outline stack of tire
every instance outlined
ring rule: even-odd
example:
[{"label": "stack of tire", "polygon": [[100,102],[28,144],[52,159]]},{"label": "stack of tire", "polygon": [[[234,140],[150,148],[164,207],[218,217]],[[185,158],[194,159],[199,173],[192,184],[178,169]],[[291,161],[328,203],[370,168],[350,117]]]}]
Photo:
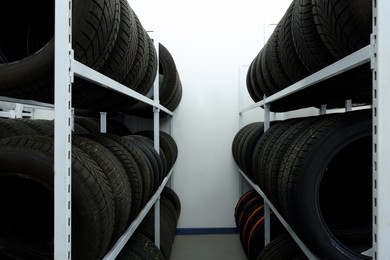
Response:
[{"label": "stack of tire", "polygon": [[[173,111],[177,108],[180,103],[182,96],[182,85],[179,73],[176,66],[174,59],[168,49],[163,45],[159,42],[159,96],[160,104],[169,110]],[[138,102],[132,106],[128,109],[122,107],[121,110],[129,113],[135,115],[150,118],[153,116],[153,111],[150,106],[142,102]],[[147,94],[147,98],[154,99],[153,89],[152,87]],[[160,117],[164,117],[168,115],[164,111],[160,111]]]},{"label": "stack of tire", "polygon": [[[77,123],[85,120],[76,120],[77,130],[82,132],[72,134],[72,258],[77,259],[101,259],[123,233],[156,191],[176,160],[177,148],[173,139],[168,134],[162,133],[160,155],[154,148],[148,134],[143,132],[121,135],[110,133],[101,134],[92,128],[93,124]],[[37,259],[53,257],[54,209],[53,192],[54,186],[54,153],[53,120],[9,119],[1,119],[0,124],[0,160],[2,166],[0,170],[1,201],[4,211],[0,218],[0,256],[6,259]],[[118,133],[124,129],[113,123],[108,129],[119,129]]]},{"label": "stack of tire", "polygon": [[[154,221],[154,211],[152,210],[147,214],[136,230],[135,233],[126,244],[121,252],[116,259],[122,260],[129,259],[170,259],[176,228],[181,210],[181,203],[177,194],[169,187],[164,187],[161,194],[160,203],[160,249],[158,249],[154,243],[155,238]],[[144,240],[148,241],[148,247],[137,247],[138,243]],[[141,240],[137,237],[141,237],[144,239]]]},{"label": "stack of tire", "polygon": [[[372,0],[347,1],[329,0],[293,0],[266,43],[251,63],[248,71],[246,80],[248,92],[255,102],[262,100],[264,95],[269,96],[279,91],[360,49],[370,44],[370,35],[372,31]],[[306,89],[283,98],[271,104],[271,111],[279,112],[326,104],[330,107],[344,107],[344,100],[351,99],[355,105],[371,103],[371,95],[372,78],[369,64],[364,64],[330,79],[324,81]]]},{"label": "stack of tire", "polygon": [[[275,122],[268,130],[257,138],[246,138],[252,142],[246,147],[253,147],[251,162],[243,168],[252,168],[250,177],[262,190],[273,205],[291,226],[305,244],[321,259],[370,259],[363,253],[372,246],[372,109],[363,109],[344,113],[336,113],[325,115],[289,119]],[[240,150],[236,151],[236,156],[241,157]],[[243,128],[249,129],[249,125]]]},{"label": "stack of tire", "polygon": [[[166,259],[170,259],[171,252],[177,225],[181,210],[181,205],[180,200],[178,196],[172,189],[165,186],[161,194],[160,205],[160,249],[165,260]],[[154,210],[150,210],[142,221],[137,229],[137,231],[143,234],[153,241],[155,241]]]},{"label": "stack of tire", "polygon": [[147,259],[160,260],[166,260],[162,254],[161,250],[155,245],[154,241],[145,235],[137,231],[130,237],[130,238],[119,254],[116,259],[121,260],[126,260],[130,259],[135,260],[143,260]]},{"label": "stack of tire", "polygon": [[[244,194],[236,204],[234,215],[236,225],[240,235],[240,240],[244,251],[250,260],[259,260],[272,259],[289,260],[299,256],[305,256],[303,254],[295,242],[288,234],[276,216],[270,210],[271,243],[265,246],[265,218],[263,198],[253,189],[251,189]],[[271,250],[281,243],[282,238],[290,242],[291,246],[286,247],[286,243],[283,243],[283,247],[279,248],[279,250]]]},{"label": "stack of tire", "polygon": [[[74,0],[72,8],[72,45],[75,60],[80,62],[145,96],[150,91],[157,73],[157,56],[153,41],[149,36],[138,17],[131,8],[127,0],[100,0],[96,1],[88,0]],[[16,10],[20,15],[20,19],[14,23],[15,27],[5,27],[1,30],[2,40],[0,44],[0,95],[9,97],[53,103],[54,99],[54,1],[42,1],[38,4],[28,3],[24,5],[20,5],[14,2],[4,1],[1,3],[0,22],[7,23],[14,20],[13,14]],[[93,109],[103,111],[126,109],[136,104],[138,101],[102,87],[79,77],[75,77],[72,90],[72,105],[77,108]],[[181,96],[181,89],[175,85],[170,87],[175,88],[175,97],[163,99],[172,110],[177,106]]]}]

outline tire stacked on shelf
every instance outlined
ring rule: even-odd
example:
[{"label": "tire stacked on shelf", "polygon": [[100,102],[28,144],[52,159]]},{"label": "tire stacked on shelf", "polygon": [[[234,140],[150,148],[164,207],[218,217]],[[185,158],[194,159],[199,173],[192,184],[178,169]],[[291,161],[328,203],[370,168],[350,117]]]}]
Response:
[{"label": "tire stacked on shelf", "polygon": [[[30,259],[53,258],[54,201],[53,197],[54,189],[54,171],[53,167],[54,151],[54,144],[52,138],[45,136],[26,135],[0,139],[1,166],[1,196],[4,213],[1,217],[1,254],[12,259]],[[72,246],[72,254],[75,259],[101,259],[108,248],[113,233],[115,212],[112,191],[106,176],[96,162],[82,151],[74,147],[72,151],[72,231],[73,235]]]},{"label": "tire stacked on shelf", "polygon": [[283,233],[276,237],[267,245],[262,249],[256,260],[269,260],[273,259],[284,260],[304,260],[308,259],[291,236],[287,233]]},{"label": "tire stacked on shelf", "polygon": [[[167,133],[163,131],[160,131],[159,139],[160,141],[159,145],[162,152],[162,153],[159,154],[164,156],[162,157],[165,157],[167,168],[166,174],[170,173],[169,172],[173,167],[177,159],[178,155],[178,147],[175,141],[172,137],[172,136]],[[153,130],[142,130],[144,131],[139,131],[133,134],[138,135],[140,135],[149,138],[152,142],[154,135],[154,134]]]},{"label": "tire stacked on shelf", "polygon": [[[283,212],[286,218],[307,245],[322,258],[326,256],[333,259],[370,259],[361,253],[372,247],[372,189],[371,185],[372,175],[372,127],[371,110],[362,110],[328,117],[313,124],[311,134],[307,129],[301,132],[290,145],[280,167],[279,190],[279,197]],[[315,227],[316,231],[312,232]]]},{"label": "tire stacked on shelf", "polygon": [[[160,249],[165,259],[170,259],[171,252],[177,225],[180,214],[181,209],[181,205],[180,200],[178,196],[172,189],[168,187],[164,187],[161,194],[160,207],[160,235],[161,241]],[[145,217],[142,221],[136,231],[143,234],[153,241],[154,241],[155,237],[154,220],[154,212],[152,209]]]},{"label": "tire stacked on shelf", "polygon": [[[236,206],[234,214],[236,225],[239,231],[241,243],[245,253],[250,260],[256,260],[263,248],[265,235],[264,222],[265,218],[263,198],[253,189],[247,192],[241,197]],[[271,216],[270,214],[271,234],[271,239],[279,235],[285,230],[277,218],[273,214],[270,210]]]},{"label": "tire stacked on shelf", "polygon": [[[182,85],[179,73],[176,66],[175,62],[171,54],[167,48],[163,44],[159,43],[159,96],[160,104],[166,108],[170,111],[174,111],[179,105],[182,97]],[[149,118],[153,117],[153,111],[150,106],[144,103],[139,101],[134,105],[129,108],[124,107],[122,104],[118,104],[120,109],[131,114],[144,117]],[[152,87],[146,96],[151,99],[155,98],[154,97],[154,92]],[[160,117],[164,117],[168,115],[164,111],[160,111]]]},{"label": "tire stacked on shelf", "polygon": [[[101,259],[122,234],[159,187],[165,176],[168,163],[164,168],[161,158],[165,158],[163,149],[158,155],[148,137],[128,134],[124,136],[96,133],[97,124],[91,124],[92,128],[84,127],[85,133],[72,135],[72,231],[73,235],[72,246],[72,254],[75,259]],[[0,119],[0,149],[2,166],[0,170],[2,204],[6,213],[2,214],[0,226],[0,256],[20,259],[45,258],[53,257],[53,237],[54,217],[53,188],[54,174],[53,170],[54,150],[53,136],[54,130],[54,120],[14,119]],[[170,211],[169,215],[173,216],[177,223],[180,210],[180,201],[173,191],[164,190],[165,197],[162,202]],[[169,140],[171,165],[175,159],[172,147],[176,147],[173,138],[165,134],[163,140]],[[22,220],[27,213],[30,221]],[[40,212],[37,215],[30,212]]]},{"label": "tire stacked on shelf", "polygon": [[122,250],[119,254],[116,259],[121,260],[129,260],[127,259],[138,260],[152,259],[155,260],[165,260],[165,259],[161,251],[154,243],[152,239],[141,233],[136,231],[131,237],[125,245]]},{"label": "tire stacked on shelf", "polygon": [[[370,108],[343,113],[336,113],[325,115],[289,119],[275,123],[259,138],[253,151],[252,164],[254,181],[262,190],[273,205],[289,224],[305,244],[321,259],[370,259],[363,253],[372,247],[372,222],[371,218],[372,200],[372,189],[371,185],[372,171],[371,145],[372,141],[372,117]],[[249,198],[254,195],[247,194],[244,198]]]},{"label": "tire stacked on shelf", "polygon": [[[15,121],[19,121],[24,124],[31,128],[33,128],[36,133],[40,135],[54,135],[54,120],[42,119],[18,118],[10,121],[11,125],[15,125],[18,123]],[[74,121],[74,127],[73,132],[76,134],[100,133],[100,123],[98,118],[92,117],[79,116],[75,116]],[[116,120],[112,119],[107,119],[106,125],[106,129],[107,133],[109,133],[122,136],[131,134],[131,131],[124,125],[120,122]],[[11,131],[17,131],[16,129]]]},{"label": "tire stacked on shelf", "polygon": [[160,249],[154,244],[154,212],[153,210],[148,213],[118,256],[117,259],[163,259],[169,259],[171,254],[175,231],[180,214],[181,208],[180,200],[177,194],[170,188],[164,187],[161,194],[161,205],[160,209],[161,214],[160,233],[161,242]]},{"label": "tire stacked on shelf", "polygon": [[249,178],[253,180],[252,167],[251,157],[252,157],[254,146],[264,131],[264,126],[262,122],[253,122],[241,128],[234,138],[232,144],[232,151],[233,157],[236,163],[239,167]]},{"label": "tire stacked on shelf", "polygon": [[[360,49],[368,45],[370,41],[371,25],[371,0],[356,1],[294,0],[290,5],[276,27],[268,40],[249,66],[246,81],[249,94],[255,102],[262,100],[264,95],[269,96],[279,91]],[[337,76],[319,83],[314,86],[290,95],[272,103],[270,111],[281,112],[326,104],[330,107],[344,107],[344,100],[351,99],[355,105],[371,103],[371,71],[368,63],[352,69]]]},{"label": "tire stacked on shelf", "polygon": [[[157,72],[157,56],[153,42],[126,0],[112,0],[84,1],[79,0],[73,1],[72,12],[72,23],[74,24],[72,32],[72,47],[74,51],[74,59],[136,91],[144,95],[150,90]],[[54,101],[54,1],[44,1],[38,5],[28,4],[20,6],[4,0],[1,4],[1,21],[5,22],[14,20],[11,10],[17,10],[21,14],[22,20],[17,21],[18,26],[17,30],[4,27],[0,32],[5,40],[0,43],[0,95],[5,96],[24,99],[29,99],[51,103]],[[94,109],[108,109],[121,100],[128,106],[136,103],[136,101],[91,83],[76,76],[72,91],[72,105],[79,108]]]}]

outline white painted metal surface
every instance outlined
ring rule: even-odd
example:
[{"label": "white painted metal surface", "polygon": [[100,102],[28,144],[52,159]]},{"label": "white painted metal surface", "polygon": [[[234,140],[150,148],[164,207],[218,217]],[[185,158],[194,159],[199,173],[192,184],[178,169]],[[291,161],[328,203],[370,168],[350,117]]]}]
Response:
[{"label": "white painted metal surface", "polygon": [[320,70],[284,89],[256,103],[245,108],[240,109],[239,113],[245,112],[257,107],[263,106],[264,104],[273,102],[286,96],[302,90],[315,84],[332,77],[359,66],[366,63],[370,60],[371,54],[370,46],[366,46],[359,50],[336,62]]},{"label": "white painted metal surface", "polygon": [[373,32],[372,43],[373,57],[372,61],[373,73],[373,161],[373,171],[374,175],[373,182],[373,259],[385,260],[390,258],[390,249],[389,245],[390,237],[390,208],[389,204],[390,198],[390,162],[389,158],[390,152],[390,119],[389,115],[390,81],[390,75],[389,71],[390,65],[390,36],[388,27],[389,23],[390,2],[386,0],[373,0]]},{"label": "white painted metal surface", "polygon": [[75,75],[79,77],[89,81],[106,88],[112,89],[112,90],[123,94],[129,96],[133,97],[138,100],[145,103],[158,108],[163,111],[172,116],[173,112],[170,111],[166,108],[152,100],[129,88],[98,72],[75,60],[72,60],[72,67]]},{"label": "white painted metal surface", "polygon": [[73,77],[73,73],[71,69],[71,59],[73,59],[71,41],[71,24],[72,0],[64,1],[56,0],[55,5],[55,80],[55,123],[54,131],[55,133],[54,142],[54,213],[54,258],[63,260],[67,259],[71,259],[71,242],[72,238],[71,233],[71,157],[71,86]]}]

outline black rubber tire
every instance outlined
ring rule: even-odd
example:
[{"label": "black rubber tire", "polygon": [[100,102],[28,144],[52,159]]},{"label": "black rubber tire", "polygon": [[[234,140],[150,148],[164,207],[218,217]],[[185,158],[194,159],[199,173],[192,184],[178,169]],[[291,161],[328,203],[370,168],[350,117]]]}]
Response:
[{"label": "black rubber tire", "polygon": [[256,75],[256,79],[259,85],[260,91],[260,93],[263,93],[262,100],[264,97],[264,95],[269,96],[276,92],[278,90],[267,85],[267,83],[264,77],[265,72],[263,70],[265,69],[262,64],[263,64],[265,50],[264,46],[260,51],[256,58],[256,64],[254,67],[254,68]]},{"label": "black rubber tire", "polygon": [[[174,87],[174,94],[171,98],[166,101],[160,103],[170,111],[172,112],[176,110],[180,103],[183,95],[183,89],[181,81],[179,76],[178,75],[178,80],[176,85]],[[163,111],[164,112],[160,113],[160,117],[165,117],[169,114],[167,114]]]},{"label": "black rubber tire", "polygon": [[[165,132],[161,131],[159,137],[160,141],[160,147],[163,151],[167,162],[167,170],[170,171],[176,161],[178,154],[178,148],[176,143],[172,136]],[[153,130],[143,130],[135,133],[133,134],[141,135],[153,140],[154,134]]]},{"label": "black rubber tire", "polygon": [[[243,218],[241,219],[240,230],[240,238],[245,252],[250,260],[255,260],[256,258],[264,247],[265,243],[264,224],[265,219],[264,206],[263,202],[259,199],[256,206],[255,204],[251,207],[246,207],[245,209]],[[271,233],[271,239],[281,234],[284,229],[280,222],[274,215],[272,211],[270,211],[270,223],[272,232]],[[259,194],[257,194],[259,198],[260,198],[261,198]]]},{"label": "black rubber tire", "polygon": [[[135,232],[131,237],[117,257],[118,260],[127,260],[129,259],[136,260],[140,259],[145,260],[149,259],[158,260],[163,260],[165,259],[159,249],[154,243],[151,239],[139,232]],[[136,255],[135,259],[132,255]]]},{"label": "black rubber tire", "polygon": [[242,149],[240,155],[243,169],[247,176],[253,181],[255,180],[253,168],[252,157],[257,143],[261,137],[264,133],[264,125],[260,123],[250,131],[243,141]]},{"label": "black rubber tire", "polygon": [[[42,119],[30,119],[22,118],[20,119],[16,119],[18,120],[32,128],[37,133],[35,134],[41,135],[54,136],[54,120]],[[87,134],[90,132],[79,124],[74,124],[74,128],[72,131],[76,134]]]},{"label": "black rubber tire", "polygon": [[[130,69],[133,64],[136,54],[138,43],[137,26],[134,13],[127,0],[120,0],[120,21],[117,38],[110,54],[108,58],[99,71],[101,73],[109,77],[118,82],[122,81]],[[77,93],[76,94],[83,97],[76,100],[77,102],[73,106],[102,111],[109,111],[111,106],[118,103],[119,100],[124,100],[125,96],[106,88],[96,86],[96,84],[85,80],[83,80],[82,85],[75,84]]]},{"label": "black rubber tire", "polygon": [[[173,241],[173,237],[171,227],[169,224],[168,215],[165,215],[166,211],[161,208],[160,215],[160,249],[164,258],[169,259],[169,256],[172,250]],[[142,221],[137,229],[137,231],[143,234],[154,242],[155,236],[154,210],[150,210]]]},{"label": "black rubber tire", "polygon": [[267,177],[266,167],[268,164],[270,159],[270,151],[272,148],[274,143],[277,139],[278,133],[285,131],[285,129],[289,127],[291,121],[287,120],[285,121],[278,122],[274,124],[261,136],[253,149],[252,157],[251,159],[253,171],[253,177],[256,184],[258,184],[261,189],[266,195],[270,200],[270,192],[267,188],[267,182],[266,175]]},{"label": "black rubber tire", "polygon": [[19,120],[4,118],[0,118],[0,138],[15,136],[26,135],[37,135],[37,130],[36,132],[33,128]]},{"label": "black rubber tire", "polygon": [[176,219],[177,222],[181,212],[181,202],[179,197],[177,193],[171,188],[167,186],[165,186],[161,193],[162,196],[165,197],[171,201],[174,206],[177,218]]},{"label": "black rubber tire", "polygon": [[141,22],[136,14],[134,13],[135,20],[136,20],[138,36],[138,43],[136,55],[130,70],[128,72],[124,78],[121,83],[131,89],[136,90],[145,73],[146,72],[149,60],[149,38],[144,28],[143,27]]},{"label": "black rubber tire", "polygon": [[259,62],[261,62],[260,67],[261,65],[261,76],[265,83],[265,88],[263,88],[264,93],[268,96],[272,95],[280,90],[278,86],[274,80],[271,75],[270,67],[274,66],[273,61],[271,60],[267,60],[267,53],[269,53],[269,49],[271,48],[270,43],[273,39],[271,37],[264,46],[261,53],[262,56],[259,58]]},{"label": "black rubber tire", "polygon": [[240,139],[238,145],[238,164],[239,166],[248,177],[250,177],[247,172],[244,171],[245,169],[242,155],[243,153],[244,148],[244,144],[246,140],[253,130],[254,131],[255,129],[259,129],[263,128],[263,122],[255,122],[257,123],[247,125],[243,131]]},{"label": "black rubber tire", "polygon": [[165,218],[168,224],[170,232],[170,234],[172,237],[172,239],[175,235],[177,223],[179,216],[177,213],[174,203],[168,198],[164,196],[161,196],[160,200],[161,204],[161,208],[163,217]]},{"label": "black rubber tire", "polygon": [[127,150],[127,151],[134,159],[138,167],[141,176],[143,193],[142,195],[141,206],[144,207],[154,193],[153,191],[154,183],[153,169],[151,163],[148,158],[146,154],[136,145],[130,140],[123,137],[118,136],[111,134],[103,134],[103,133],[99,135],[110,139],[116,142],[120,145]]},{"label": "black rubber tire", "polygon": [[142,179],[140,171],[137,164],[132,156],[122,145],[115,141],[102,135],[98,134],[86,134],[81,136],[83,136],[95,141],[101,144],[112,152],[117,158],[122,165],[125,170],[128,177],[131,191],[131,207],[129,219],[129,223],[134,220],[139,213],[142,208],[143,190]]},{"label": "black rubber tire", "polygon": [[79,116],[75,116],[74,119],[74,124],[80,126],[88,131],[88,133],[96,134],[100,133],[100,124],[98,118]]},{"label": "black rubber tire", "polygon": [[[159,96],[160,104],[172,111],[176,108],[175,104],[179,94],[181,100],[181,94],[179,93],[181,86],[180,78],[177,70],[175,62],[171,54],[165,46],[159,43],[159,75],[160,79],[159,84]],[[140,114],[145,117],[149,117],[153,115],[152,110],[145,104],[139,101],[136,105],[131,108],[131,114]],[[152,99],[154,98],[153,89],[149,88],[150,90],[147,96]]]},{"label": "black rubber tire", "polygon": [[161,159],[156,151],[153,146],[152,146],[148,143],[143,141],[135,136],[130,135],[121,137],[127,139],[130,143],[136,146],[144,153],[152,168],[151,169],[151,176],[152,174],[151,183],[152,183],[151,196],[156,192],[162,180],[162,164]]},{"label": "black rubber tire", "polygon": [[160,131],[160,144],[164,151],[164,148],[166,152],[163,153],[167,154],[171,154],[170,162],[169,167],[170,165],[169,169],[172,169],[178,157],[178,148],[177,144],[175,140],[171,135],[166,132],[162,131]]},{"label": "black rubber tire", "polygon": [[[178,106],[181,100],[183,91],[181,82],[180,77],[173,58],[171,54],[165,46],[159,43],[159,98],[160,104],[169,110],[174,111]],[[131,114],[147,118],[153,117],[153,109],[150,108],[150,106],[142,102],[138,102],[134,105],[129,107],[130,108],[125,111]],[[150,80],[149,87],[149,92],[144,94],[151,99],[155,98],[154,97],[154,91],[152,87],[152,80]],[[161,118],[169,115],[163,111],[161,111],[159,115]],[[154,73],[151,79],[155,79],[156,74]]]},{"label": "black rubber tire", "polygon": [[[159,152],[160,153],[158,153],[162,163],[162,173],[161,177],[162,177],[161,181],[163,180],[166,175],[167,177],[168,172],[167,165],[167,161],[164,152],[160,146]],[[154,149],[154,144],[153,140],[145,136],[140,135],[136,134],[133,134],[133,136],[135,136],[138,138],[142,139],[146,142],[148,142]]]},{"label": "black rubber tire", "polygon": [[[40,136],[20,136],[0,139],[1,180],[3,207],[9,214],[2,214],[0,218],[2,219],[1,223],[6,224],[1,226],[2,242],[1,251],[17,258],[20,254],[25,259],[48,258],[53,257],[54,249],[53,245],[54,221],[54,203],[53,196],[48,196],[54,194],[54,180],[53,163],[54,155],[54,143],[52,138]],[[113,229],[114,219],[114,205],[111,190],[105,176],[98,166],[87,155],[77,148],[73,146],[72,151],[72,234],[72,254],[75,259],[101,259],[107,250]],[[7,242],[7,236],[11,236],[13,240]],[[38,208],[40,214],[31,214],[31,212],[37,212]],[[7,200],[11,195],[15,200]],[[30,218],[25,218],[27,213]]]},{"label": "black rubber tire", "polygon": [[131,133],[130,129],[121,121],[109,118],[107,118],[107,133],[115,134],[116,135],[121,136],[130,135]]},{"label": "black rubber tire", "polygon": [[[101,124],[100,118],[96,117],[79,116],[75,116],[74,118],[75,126],[80,127],[81,127],[87,131],[86,133],[91,133],[96,134],[101,133],[101,128],[100,124]],[[120,136],[131,134],[130,130],[122,123],[116,120],[115,120],[108,118],[106,120],[106,133],[114,134]],[[80,133],[81,134],[85,132],[76,131],[76,133]]]},{"label": "black rubber tire", "polygon": [[275,28],[267,44],[268,46],[265,53],[265,62],[269,69],[269,76],[275,84],[275,86],[278,90],[283,89],[287,87],[292,84],[292,80],[288,76],[283,67],[281,63],[279,49],[279,45],[280,37],[279,37],[281,22],[279,22]]},{"label": "black rubber tire", "polygon": [[305,67],[311,74],[327,66],[336,61],[326,47],[321,38],[317,30],[315,22],[314,23],[312,0],[296,0],[293,9],[292,21],[291,22],[291,27],[294,45],[298,55]]},{"label": "black rubber tire", "polygon": [[299,257],[303,259],[308,259],[294,240],[288,233],[284,233],[275,238],[266,246],[263,249],[257,257],[256,260],[290,260]]},{"label": "black rubber tire", "polygon": [[104,64],[100,71],[103,74],[119,82],[125,77],[127,73],[130,69],[134,61],[138,43],[137,30],[137,26],[134,12],[126,0],[120,0],[120,20],[119,29],[116,41],[112,51],[106,62]]},{"label": "black rubber tire", "polygon": [[136,89],[136,91],[143,95],[145,95],[153,88],[153,84],[157,74],[157,53],[154,44],[153,40],[151,39],[147,33],[146,32],[146,37],[148,41],[148,49],[149,47],[148,56],[148,64],[145,72],[142,79],[139,83]]},{"label": "black rubber tire", "polygon": [[247,202],[254,198],[258,197],[257,191],[253,189],[252,189],[248,191],[243,195],[241,196],[235,207],[234,214],[235,223],[237,228],[241,228],[240,227],[241,219],[240,221],[241,215],[245,207]]},{"label": "black rubber tire", "polygon": [[[315,117],[300,118],[295,124],[291,125],[286,130],[282,125],[281,127],[284,132],[275,131],[276,133],[270,133],[271,135],[267,144],[268,148],[270,148],[269,155],[264,151],[262,154],[266,156],[261,163],[262,167],[266,166],[265,167],[264,174],[264,182],[265,186],[264,189],[266,192],[268,197],[279,212],[280,214],[285,215],[280,205],[280,200],[278,191],[279,187],[279,172],[281,165],[283,159],[287,152],[287,150],[290,145],[300,133],[308,128],[315,122],[319,120],[325,116],[313,116]],[[289,120],[295,120],[294,118]]]},{"label": "black rubber tire", "polygon": [[54,135],[54,120],[40,119],[20,118],[19,118],[15,120],[17,120],[27,125],[33,129],[38,135]]},{"label": "black rubber tire", "polygon": [[368,0],[351,0],[347,1],[331,0],[313,0],[313,17],[322,40],[335,59],[340,59],[370,44],[370,35],[372,31],[372,1]]},{"label": "black rubber tire", "polygon": [[342,259],[370,259],[360,253],[372,247],[372,218],[371,214],[372,204],[372,155],[372,111],[368,109],[339,114],[335,114],[317,122],[298,136],[290,146],[281,164],[279,185],[281,202],[288,221],[304,242],[308,246],[321,258]]},{"label": "black rubber tire", "polygon": [[237,210],[236,220],[237,219],[240,236],[240,240],[246,248],[246,243],[245,245],[244,240],[246,230],[245,223],[246,225],[248,219],[255,209],[260,208],[263,204],[263,200],[261,196],[260,196],[257,192],[250,195],[252,196],[245,198],[240,205],[240,210],[241,211]]},{"label": "black rubber tire", "polygon": [[177,85],[180,80],[177,68],[173,57],[170,52],[163,44],[159,43],[159,74],[163,76],[159,87],[160,91],[159,92],[160,99],[162,104],[166,104],[174,95],[174,89]]},{"label": "black rubber tire", "polygon": [[297,0],[293,0],[280,22],[279,43],[278,45],[281,64],[289,79],[294,83],[300,80],[309,75],[309,71],[305,67],[299,57],[295,48],[293,38],[291,27],[291,23],[293,14],[293,8]]},{"label": "black rubber tire", "polygon": [[125,170],[113,153],[109,150],[99,143],[88,138],[76,135],[72,135],[72,144],[90,156],[102,170],[106,177],[110,185],[112,191],[115,209],[115,215],[113,233],[110,245],[113,245],[125,230],[127,226],[131,208],[131,191],[128,177],[127,176]]},{"label": "black rubber tire", "polygon": [[262,91],[261,94],[261,99],[260,98],[258,93],[260,93],[260,89],[258,85],[257,80],[257,78],[255,82],[256,75],[256,71],[255,68],[254,68],[256,64],[256,60],[254,59],[251,63],[248,69],[246,76],[246,84],[247,90],[250,96],[254,102],[257,102],[261,100],[262,99],[263,95]]},{"label": "black rubber tire", "polygon": [[232,142],[232,154],[233,158],[238,166],[241,168],[241,166],[239,162],[239,154],[241,154],[240,150],[239,149],[239,145],[241,141],[243,135],[248,131],[247,128],[251,128],[253,124],[253,126],[257,124],[257,122],[253,122],[242,127],[239,130],[235,135]]},{"label": "black rubber tire", "polygon": [[[16,19],[9,10],[18,10],[19,14],[23,19],[13,22],[21,27],[10,29],[5,28],[2,34],[7,41],[1,41],[0,50],[3,62],[0,71],[0,94],[5,96],[49,102],[53,102],[54,96],[54,90],[53,86],[54,76],[54,1],[45,1],[39,4],[29,4],[21,5],[10,2],[3,2],[1,10],[4,10],[1,15],[3,23],[7,23]],[[88,66],[98,70],[106,60],[114,45],[119,25],[119,0],[100,0],[96,1],[74,1],[72,9],[72,23],[78,25],[73,27],[72,44],[75,59]]]}]

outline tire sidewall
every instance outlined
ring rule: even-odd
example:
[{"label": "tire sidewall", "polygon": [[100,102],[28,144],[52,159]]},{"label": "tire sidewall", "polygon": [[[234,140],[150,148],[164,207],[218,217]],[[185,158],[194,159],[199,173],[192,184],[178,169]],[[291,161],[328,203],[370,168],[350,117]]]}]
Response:
[{"label": "tire sidewall", "polygon": [[[299,194],[304,194],[304,196],[296,196],[298,208],[293,215],[293,222],[298,224],[296,228],[308,245],[312,245],[312,248],[319,252],[330,259],[360,259],[358,255],[349,250],[337,240],[328,227],[322,215],[319,197],[320,188],[322,179],[327,166],[334,156],[345,147],[358,139],[371,135],[371,125],[367,123],[370,120],[365,120],[354,125],[348,125],[340,131],[337,131],[323,142],[320,142],[309,154],[305,160],[306,161],[301,172],[305,174],[297,184],[295,191]],[[361,259],[365,259],[363,256]]]}]

